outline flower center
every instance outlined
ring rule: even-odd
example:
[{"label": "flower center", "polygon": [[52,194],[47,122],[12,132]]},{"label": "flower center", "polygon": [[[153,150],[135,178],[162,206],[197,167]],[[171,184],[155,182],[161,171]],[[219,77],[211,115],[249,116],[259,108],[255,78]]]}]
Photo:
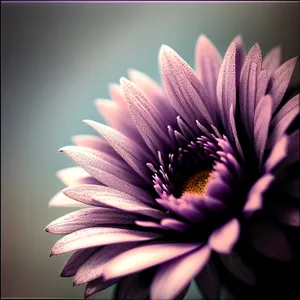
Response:
[{"label": "flower center", "polygon": [[201,196],[204,194],[207,184],[211,174],[211,170],[207,169],[205,170],[200,170],[202,171],[196,173],[187,179],[183,185],[183,194],[186,193],[190,193],[197,194]]}]

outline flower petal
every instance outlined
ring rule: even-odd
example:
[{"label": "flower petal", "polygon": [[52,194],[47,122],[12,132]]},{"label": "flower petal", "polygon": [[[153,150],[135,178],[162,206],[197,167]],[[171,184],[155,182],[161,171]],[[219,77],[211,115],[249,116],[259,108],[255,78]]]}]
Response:
[{"label": "flower petal", "polygon": [[220,280],[218,272],[215,264],[213,260],[211,259],[195,278],[197,284],[202,294],[204,295],[205,299],[212,300],[219,299],[220,289]]},{"label": "flower petal", "polygon": [[217,98],[222,122],[225,127],[229,119],[227,115],[229,111],[231,105],[232,105],[235,113],[236,99],[236,71],[235,67],[236,57],[236,49],[237,45],[234,40],[230,45],[225,55],[219,74],[217,85]]},{"label": "flower petal", "polygon": [[298,57],[296,57],[289,60],[276,69],[271,79],[270,80],[270,85],[271,87],[268,93],[272,96],[273,102],[273,108],[272,113],[276,110],[280,103],[285,93],[288,86],[293,73],[297,63]]},{"label": "flower petal", "polygon": [[216,98],[216,89],[219,72],[222,63],[222,59],[220,54],[216,48],[206,36],[201,35],[197,42],[196,47],[195,56],[196,72],[199,79],[202,84],[206,89],[207,94],[209,98],[209,104],[211,108],[216,107],[217,103]]},{"label": "flower petal", "polygon": [[45,230],[53,234],[68,234],[73,232],[84,228],[93,227],[97,225],[114,225],[123,224],[127,225],[130,224],[134,224],[136,216],[129,214],[125,214],[121,211],[115,210],[108,208],[88,208],[86,209],[82,209],[68,214],[55,220],[48,225]]},{"label": "flower petal", "polygon": [[269,51],[266,55],[263,61],[262,68],[266,70],[267,70],[268,74],[271,75],[272,75],[275,70],[280,66],[281,58],[281,48],[282,47],[278,46]]},{"label": "flower petal", "polygon": [[164,244],[156,244],[141,246],[125,252],[121,254],[106,264],[103,276],[107,279],[115,278],[136,272],[159,264],[181,255],[189,252],[198,247],[199,247],[199,244]]},{"label": "flower petal", "polygon": [[[88,151],[89,148],[86,148],[74,146],[69,146],[61,149],[62,152],[64,152],[74,160],[77,164],[83,168],[99,181],[108,186],[115,189],[120,190],[132,196],[142,197],[143,200],[152,202],[152,199],[149,194],[140,188],[129,183],[128,181],[133,181],[134,177],[128,173],[118,167],[106,162],[100,158],[93,154]],[[126,181],[122,179],[120,178],[126,178]]]},{"label": "flower petal", "polygon": [[85,299],[91,296],[96,293],[101,291],[113,285],[114,284],[119,280],[117,279],[110,280],[108,281],[104,281],[103,278],[98,278],[88,283],[85,289],[85,291],[84,295]]},{"label": "flower petal", "polygon": [[73,233],[67,235],[54,244],[52,248],[50,256],[57,255],[76,250],[93,247],[127,242],[143,241],[152,239],[160,237],[155,233],[145,232],[141,232],[132,230],[116,228],[104,227],[101,228],[97,227],[92,228],[82,229]]},{"label": "flower petal", "polygon": [[268,173],[267,173],[258,180],[252,187],[248,195],[246,203],[244,207],[244,212],[249,212],[261,209],[263,205],[263,195],[264,193],[269,187],[273,181],[274,180],[274,176]]},{"label": "flower petal", "polygon": [[89,248],[87,249],[82,249],[77,251],[73,254],[71,256],[67,261],[64,266],[61,272],[60,276],[63,277],[69,277],[74,276],[83,263],[91,257],[99,248]]},{"label": "flower petal", "polygon": [[150,293],[151,299],[158,299],[171,300],[175,298],[186,286],[205,265],[209,259],[211,251],[210,251],[209,247],[205,246],[203,248],[197,249],[192,252],[185,255],[172,260],[161,265],[158,269],[155,275],[151,285]]},{"label": "flower petal", "polygon": [[190,227],[188,224],[184,223],[184,222],[169,218],[163,218],[160,223],[162,227],[169,229],[175,230],[176,231],[183,232],[187,231]]},{"label": "flower petal", "polygon": [[65,196],[62,192],[57,192],[59,193],[55,194],[49,202],[49,204],[48,202],[49,207],[85,207],[88,206],[84,204],[69,198],[70,197]]},{"label": "flower petal", "polygon": [[271,118],[272,108],[272,98],[268,95],[267,95],[261,99],[257,106],[255,110],[255,115],[254,138],[254,142],[255,148],[259,162],[261,165],[268,137],[269,127]]},{"label": "flower petal", "polygon": [[209,238],[209,241],[208,241],[210,248],[218,252],[223,253],[229,253],[232,249],[237,241],[239,237],[240,231],[240,225],[238,220],[236,219],[232,219],[220,228],[214,231]]},{"label": "flower petal", "polygon": [[84,262],[78,270],[74,278],[74,285],[78,285],[86,283],[102,276],[104,268],[106,263],[121,253],[131,249],[137,245],[137,243],[126,243],[122,244],[111,245],[105,246],[92,255],[89,259]]}]

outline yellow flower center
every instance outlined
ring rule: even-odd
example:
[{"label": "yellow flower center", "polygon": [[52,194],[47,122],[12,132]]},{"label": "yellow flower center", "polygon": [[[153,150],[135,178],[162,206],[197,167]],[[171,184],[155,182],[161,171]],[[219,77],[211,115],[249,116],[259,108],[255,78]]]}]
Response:
[{"label": "yellow flower center", "polygon": [[207,170],[201,170],[200,172],[196,173],[186,180],[186,181],[183,185],[183,193],[190,193],[197,194],[201,196],[204,194],[205,190],[211,174],[211,170]]}]

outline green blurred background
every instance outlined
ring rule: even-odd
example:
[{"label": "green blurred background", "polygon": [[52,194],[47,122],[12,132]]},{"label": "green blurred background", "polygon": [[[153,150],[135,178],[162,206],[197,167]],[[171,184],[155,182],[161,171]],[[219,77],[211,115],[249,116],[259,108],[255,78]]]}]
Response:
[{"label": "green blurred background", "polygon": [[[72,287],[72,279],[60,279],[59,273],[68,255],[49,258],[49,250],[58,237],[44,233],[44,227],[53,220],[72,210],[59,208],[48,208],[48,200],[63,186],[55,176],[56,170],[73,165],[71,161],[57,150],[61,147],[71,143],[70,138],[74,134],[95,133],[80,121],[84,119],[103,121],[94,107],[93,99],[109,97],[107,83],[116,82],[125,75],[128,68],[135,68],[147,73],[158,80],[157,53],[162,43],[172,47],[188,62],[193,65],[195,42],[201,33],[207,35],[215,44],[223,55],[234,36],[241,33],[248,49],[256,42],[260,44],[264,55],[271,47],[282,44],[284,60],[299,54],[299,3],[214,3],[192,3],[88,4],[70,3],[66,4],[1,4],[1,58],[1,171],[2,269],[2,297],[58,297],[83,298],[83,287]],[[96,295],[91,299],[109,299],[112,294],[112,288]],[[200,299],[194,284],[189,291],[187,299]]]}]

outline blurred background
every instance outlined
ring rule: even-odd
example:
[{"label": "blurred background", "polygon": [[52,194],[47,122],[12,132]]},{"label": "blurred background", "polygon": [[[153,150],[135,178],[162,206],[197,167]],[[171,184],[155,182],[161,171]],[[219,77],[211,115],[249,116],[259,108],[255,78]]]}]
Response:
[{"label": "blurred background", "polygon": [[[71,143],[70,137],[76,134],[95,133],[86,125],[80,122],[84,119],[103,121],[94,107],[94,98],[109,98],[107,84],[118,81],[120,77],[125,76],[128,68],[136,68],[159,80],[157,53],[162,43],[173,47],[189,64],[194,65],[194,47],[199,34],[206,34],[223,55],[232,39],[241,32],[248,50],[256,41],[260,44],[264,54],[276,45],[282,45],[284,61],[299,54],[299,3],[160,3],[118,4],[108,3],[81,4],[77,3],[59,4],[1,4],[1,188],[1,218],[2,232],[1,237],[2,297],[56,297],[83,298],[84,286],[72,287],[72,280],[59,278],[60,271],[68,255],[49,258],[50,248],[59,237],[45,233],[44,226],[72,209],[48,208],[48,201],[56,192],[64,187],[55,176],[56,170],[73,165],[70,159],[57,151],[61,147]],[[112,295],[112,288],[92,297],[92,299],[109,299]],[[200,295],[193,284],[186,299],[199,299]]]}]

